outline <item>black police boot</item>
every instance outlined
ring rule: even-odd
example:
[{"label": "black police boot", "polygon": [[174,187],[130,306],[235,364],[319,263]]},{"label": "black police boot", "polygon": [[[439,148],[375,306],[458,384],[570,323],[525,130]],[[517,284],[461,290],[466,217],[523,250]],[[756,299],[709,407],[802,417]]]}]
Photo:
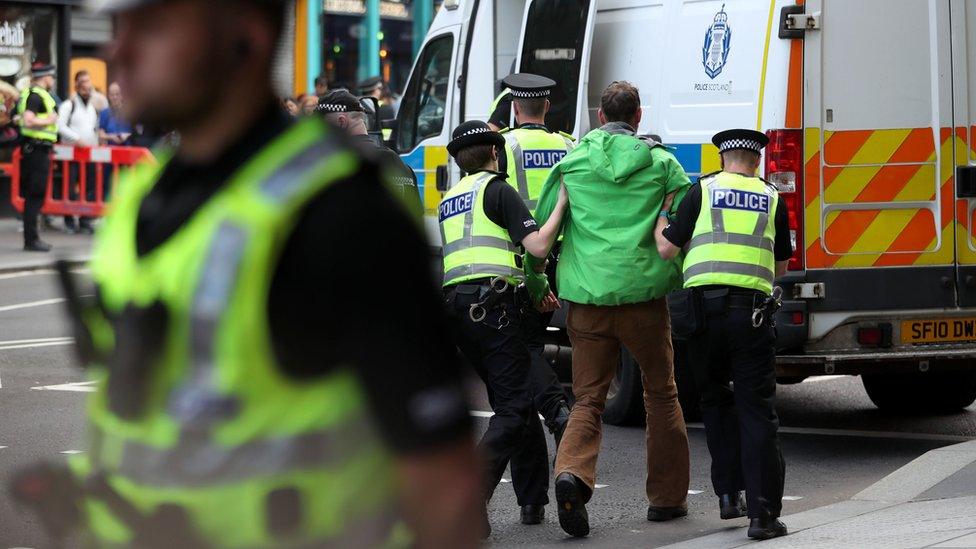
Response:
[{"label": "black police boot", "polygon": [[748,531],[748,537],[752,539],[761,540],[765,540],[788,535],[788,531],[786,525],[777,518],[769,517],[764,518],[755,518],[751,519]]},{"label": "black police boot", "polygon": [[569,420],[570,410],[565,402],[559,405],[559,408],[555,415],[551,421],[546,421],[546,426],[554,438],[557,451]]},{"label": "black police boot", "polygon": [[37,239],[30,243],[25,243],[24,250],[32,252],[48,252],[52,249],[51,245],[39,239]]},{"label": "black police boot", "polygon": [[588,519],[588,514],[585,507],[582,484],[576,477],[569,473],[562,473],[555,479],[555,492],[558,508],[558,514],[560,525],[565,532],[575,537],[584,537],[588,535],[590,530]]},{"label": "black police boot", "polygon": [[663,522],[682,517],[687,516],[688,513],[687,506],[669,507],[661,507],[649,506],[647,513],[647,520],[654,522]]},{"label": "black police boot", "polygon": [[747,505],[744,497],[741,491],[730,494],[723,494],[719,497],[720,501],[720,511],[721,519],[728,520],[747,516]]},{"label": "black police boot", "polygon": [[521,523],[527,525],[537,525],[542,523],[545,515],[545,506],[541,504],[529,504],[521,507]]}]

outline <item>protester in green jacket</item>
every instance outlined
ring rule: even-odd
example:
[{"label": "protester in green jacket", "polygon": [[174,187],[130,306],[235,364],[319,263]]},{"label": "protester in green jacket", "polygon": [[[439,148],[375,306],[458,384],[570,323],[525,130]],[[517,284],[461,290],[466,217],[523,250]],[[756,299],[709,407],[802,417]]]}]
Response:
[{"label": "protester in green jacket", "polygon": [[[647,494],[649,501],[648,520],[661,521],[687,515],[686,497],[689,481],[688,441],[674,380],[669,317],[664,295],[681,286],[681,267],[659,257],[653,232],[659,216],[667,216],[690,186],[689,179],[671,152],[655,141],[634,135],[642,114],[638,89],[627,82],[614,82],[602,95],[599,117],[603,127],[590,132],[553,170],[542,190],[536,217],[543,222],[554,209],[562,181],[568,192],[570,206],[563,219],[564,240],[556,275],[560,296],[569,302],[568,329],[573,348],[573,389],[576,400],[556,459],[556,493],[561,527],[572,536],[586,536],[590,530],[585,504],[593,493],[602,425],[601,418],[609,386],[616,372],[621,344],[634,355],[645,379],[645,407],[647,411],[647,443],[648,465]],[[534,275],[540,260],[530,257],[527,275]],[[533,286],[537,293],[545,285],[537,283]]]}]

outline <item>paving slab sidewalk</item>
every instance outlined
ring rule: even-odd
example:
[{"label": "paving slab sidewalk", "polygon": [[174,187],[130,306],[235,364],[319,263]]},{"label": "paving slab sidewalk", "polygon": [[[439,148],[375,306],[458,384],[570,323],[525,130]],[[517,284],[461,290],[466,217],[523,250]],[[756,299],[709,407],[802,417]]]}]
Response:
[{"label": "paving slab sidewalk", "polygon": [[761,543],[761,549],[807,548],[814,549],[853,549],[976,548],[976,441],[969,441],[928,452],[854,496],[851,500],[783,517],[791,532],[789,536],[759,543],[746,538],[746,528],[736,525],[724,531],[666,546],[670,549],[711,549],[740,547]]},{"label": "paving slab sidewalk", "polygon": [[[41,238],[55,247],[49,253],[27,252],[23,250],[23,234],[20,229],[22,225],[20,221],[14,218],[0,218],[0,273],[6,273],[47,268],[52,266],[57,259],[65,259],[81,263],[85,262],[89,259],[92,239],[91,235],[70,235],[59,229],[42,229]],[[55,227],[62,228],[63,224],[60,219],[54,219]]]}]

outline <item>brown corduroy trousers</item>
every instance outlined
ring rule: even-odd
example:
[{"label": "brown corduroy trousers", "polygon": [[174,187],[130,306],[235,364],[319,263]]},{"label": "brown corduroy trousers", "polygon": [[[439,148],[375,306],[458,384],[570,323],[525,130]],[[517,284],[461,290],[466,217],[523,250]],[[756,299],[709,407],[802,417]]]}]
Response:
[{"label": "brown corduroy trousers", "polygon": [[571,303],[568,315],[568,329],[573,348],[573,390],[576,400],[558,451],[555,469],[557,475],[568,471],[587,485],[591,494],[595,485],[597,460],[602,438],[602,417],[610,384],[617,371],[621,345],[627,348],[640,366],[644,389],[644,402],[646,413],[646,457],[647,469],[646,492],[650,505],[658,507],[673,507],[685,505],[690,478],[689,465],[689,448],[686,427],[678,400],[674,374],[669,315],[665,299],[656,299],[648,302],[615,306],[600,306]]}]

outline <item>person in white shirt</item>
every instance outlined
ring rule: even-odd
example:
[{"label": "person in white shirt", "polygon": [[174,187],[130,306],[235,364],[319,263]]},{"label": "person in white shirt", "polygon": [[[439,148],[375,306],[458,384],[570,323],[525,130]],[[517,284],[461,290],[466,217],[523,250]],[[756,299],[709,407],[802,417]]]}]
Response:
[{"label": "person in white shirt", "polygon": [[[84,69],[75,74],[75,93],[60,105],[58,112],[58,130],[62,142],[70,145],[88,147],[99,146],[98,130],[99,114],[93,96],[93,87],[90,73]],[[77,225],[73,216],[64,216],[65,230],[70,233],[81,232],[92,233],[91,218],[82,217]],[[94,165],[89,164],[86,174],[86,200],[94,201],[96,188],[96,171]],[[76,164],[70,164],[70,178],[71,182],[70,193],[71,199],[78,199],[80,183],[80,172]],[[54,191],[59,191],[56,184]]]}]

